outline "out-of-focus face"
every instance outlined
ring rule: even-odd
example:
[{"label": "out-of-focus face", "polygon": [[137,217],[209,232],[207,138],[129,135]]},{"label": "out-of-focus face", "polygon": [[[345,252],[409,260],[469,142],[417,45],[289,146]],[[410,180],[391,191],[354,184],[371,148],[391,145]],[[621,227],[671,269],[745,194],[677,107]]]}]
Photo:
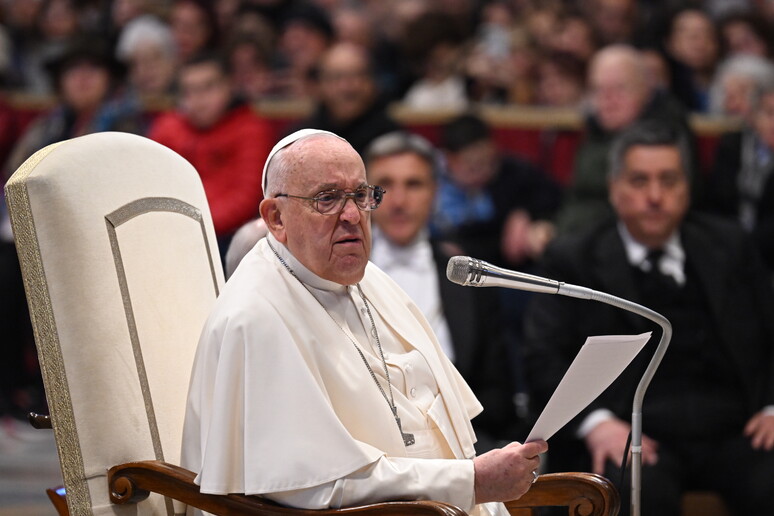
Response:
[{"label": "out-of-focus face", "polygon": [[661,248],[679,225],[688,209],[689,201],[689,186],[687,178],[683,170],[678,148],[670,145],[656,146],[634,145],[624,155],[623,171],[609,181],[609,195],[610,201],[619,218],[625,225],[630,234],[639,242],[650,248]]},{"label": "out-of-focus face", "polygon": [[742,21],[736,21],[726,25],[722,30],[724,39],[727,45],[729,55],[738,54],[754,55],[766,58],[768,50],[765,42],[761,40],[751,27],[746,23]]},{"label": "out-of-focus face", "polygon": [[376,86],[370,71],[367,57],[365,51],[360,47],[350,44],[340,44],[332,48],[324,57],[320,67],[318,91],[321,102],[327,107],[333,118],[339,121],[349,121],[364,113],[372,104],[376,95]]},{"label": "out-of-focus face", "polygon": [[106,98],[110,90],[110,84],[111,80],[109,72],[103,67],[87,61],[80,61],[68,66],[59,79],[59,87],[62,98],[65,103],[77,112],[83,113],[95,110]]},{"label": "out-of-focus face", "polygon": [[174,60],[157,45],[148,43],[139,45],[130,56],[129,74],[131,83],[140,95],[157,96],[167,94],[174,79]]},{"label": "out-of-focus face", "polygon": [[192,2],[181,1],[174,4],[171,10],[170,22],[173,38],[178,49],[179,61],[183,62],[191,57],[206,47],[208,41],[211,36],[211,30],[206,18],[206,13]]},{"label": "out-of-focus face", "polygon": [[755,81],[750,77],[739,75],[729,75],[723,81],[723,114],[734,116],[746,117],[750,114],[751,108],[751,101],[755,86]]},{"label": "out-of-focus face", "polygon": [[455,152],[446,152],[446,159],[449,173],[453,181],[463,189],[477,190],[482,188],[488,184],[496,174],[498,162],[497,153],[494,143],[490,140],[481,140],[465,147]]},{"label": "out-of-focus face", "polygon": [[712,69],[718,56],[718,43],[713,24],[709,17],[701,11],[695,10],[688,10],[678,15],[673,24],[673,28],[669,38],[668,48],[673,57],[693,70],[704,71]]},{"label": "out-of-focus face", "polygon": [[539,99],[543,105],[558,107],[576,107],[581,102],[584,92],[584,85],[582,80],[578,80],[565,74],[554,64],[550,62],[544,62],[539,65],[538,72],[538,81]]},{"label": "out-of-focus face", "polygon": [[[261,214],[270,230],[277,240],[285,244],[296,259],[318,276],[343,285],[355,284],[362,279],[371,250],[370,212],[361,211],[351,199],[347,199],[342,211],[338,214],[324,215],[315,210],[312,201],[285,197],[262,200]],[[291,170],[287,183],[287,194],[310,197],[327,190],[338,189],[350,192],[367,184],[364,164],[357,152],[346,142],[331,136],[311,136],[295,143],[283,151],[294,153],[288,157]]]},{"label": "out-of-focus face", "polygon": [[760,101],[754,117],[754,126],[757,133],[760,138],[769,148],[774,149],[774,93],[770,93],[763,96]]},{"label": "out-of-focus face", "polygon": [[608,55],[593,62],[589,74],[589,90],[591,102],[596,116],[602,127],[609,131],[617,131],[633,123],[641,113],[650,94],[642,73],[629,57]]},{"label": "out-of-focus face", "polygon": [[422,229],[426,227],[432,211],[436,185],[431,164],[416,154],[407,152],[371,160],[368,165],[368,177],[371,184],[382,186],[387,192],[381,205],[373,214],[373,220],[388,240],[397,245],[404,246],[413,242]]},{"label": "out-of-focus face", "polygon": [[218,65],[214,63],[205,62],[199,64],[186,66],[179,72],[180,109],[192,125],[199,128],[208,128],[220,120],[227,111],[232,97],[231,84]]}]

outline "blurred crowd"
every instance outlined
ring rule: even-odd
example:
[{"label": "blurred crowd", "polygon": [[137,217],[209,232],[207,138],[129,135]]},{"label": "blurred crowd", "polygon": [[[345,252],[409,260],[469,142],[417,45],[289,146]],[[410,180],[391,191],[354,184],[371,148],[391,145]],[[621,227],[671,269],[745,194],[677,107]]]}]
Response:
[{"label": "blurred crowd", "polygon": [[[347,139],[367,160],[376,161],[371,143],[402,128],[387,107],[399,102],[413,110],[444,114],[433,151],[417,151],[429,172],[416,179],[390,178],[382,232],[390,233],[390,216],[398,234],[408,226],[408,244],[420,233],[449,246],[447,255],[462,252],[511,268],[536,271],[544,250],[557,235],[573,235],[615,215],[609,199],[608,161],[613,142],[624,131],[645,121],[675,130],[688,149],[683,165],[690,184],[691,208],[728,218],[748,233],[771,274],[774,262],[774,0],[2,0],[0,10],[0,185],[32,154],[48,144],[97,131],[123,131],[142,134],[173,149],[192,163],[202,177],[223,258],[236,231],[257,216],[262,165],[273,143],[293,128],[310,127],[334,131]],[[6,208],[0,205],[0,324],[8,371],[0,371],[0,411],[18,414],[20,410],[44,406]],[[477,109],[482,106],[537,106],[575,110],[583,116],[582,139],[566,162],[572,163],[567,182],[558,182],[538,164],[510,152],[508,138],[498,136]],[[691,112],[721,117],[732,129],[718,137],[711,160],[700,160],[697,138],[689,121]],[[502,294],[500,323],[513,342],[519,342],[529,298],[510,291]],[[260,101],[299,101],[312,107],[284,127],[263,118],[254,107]],[[505,389],[514,394],[519,415],[526,415],[527,374],[516,343],[507,357],[514,380]],[[43,96],[53,103],[31,121],[19,116],[14,94]],[[415,201],[403,200],[403,180],[407,200],[428,183],[434,187]],[[544,140],[551,138],[551,127],[543,127]]]}]

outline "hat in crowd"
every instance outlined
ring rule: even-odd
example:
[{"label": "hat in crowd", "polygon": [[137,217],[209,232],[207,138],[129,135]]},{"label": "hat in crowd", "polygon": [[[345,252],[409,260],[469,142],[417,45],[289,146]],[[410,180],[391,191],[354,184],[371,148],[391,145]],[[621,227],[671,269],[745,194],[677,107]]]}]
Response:
[{"label": "hat in crowd", "polygon": [[45,62],[45,69],[49,72],[53,85],[58,87],[62,75],[72,67],[83,62],[87,62],[105,69],[115,81],[121,80],[126,72],[125,66],[115,58],[109,46],[105,40],[94,35],[79,35],[69,42],[61,52]]}]

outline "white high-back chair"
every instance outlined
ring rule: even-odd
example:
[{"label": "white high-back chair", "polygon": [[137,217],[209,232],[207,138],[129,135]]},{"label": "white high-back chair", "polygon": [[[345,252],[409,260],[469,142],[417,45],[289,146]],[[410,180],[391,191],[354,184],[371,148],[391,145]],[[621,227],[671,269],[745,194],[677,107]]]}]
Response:
[{"label": "white high-back chair", "polygon": [[[219,514],[405,514],[464,515],[457,507],[434,501],[388,502],[343,510],[307,511],[284,508],[256,497],[240,495],[202,495],[193,481],[195,474],[178,466],[188,384],[199,333],[222,284],[223,275],[210,214],[199,176],[189,163],[169,149],[144,138],[124,133],[98,133],[55,144],[38,151],[19,168],[6,185],[6,196],[20,260],[66,492],[66,506],[61,497],[51,496],[61,515],[171,515],[185,510],[185,504]],[[543,475],[524,498],[508,504],[514,515],[530,507],[565,505],[574,514],[600,516],[617,513],[619,495],[606,479],[588,473]]]},{"label": "white high-back chair", "polygon": [[[111,504],[105,478],[109,467],[131,461],[153,459],[178,465],[188,382],[199,333],[224,280],[207,201],[197,171],[176,153],[147,139],[124,133],[98,133],[45,147],[26,161],[7,183],[7,199],[24,278],[70,511],[72,515],[118,513],[122,507]],[[148,512],[167,513],[168,503],[163,497],[151,496],[145,503]]]}]

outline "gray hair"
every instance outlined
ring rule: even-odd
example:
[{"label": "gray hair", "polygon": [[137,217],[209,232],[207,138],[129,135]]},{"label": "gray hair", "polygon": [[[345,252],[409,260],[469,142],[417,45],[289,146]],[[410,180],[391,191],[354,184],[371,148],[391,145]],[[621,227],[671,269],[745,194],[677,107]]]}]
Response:
[{"label": "gray hair", "polygon": [[608,179],[614,179],[623,171],[625,156],[632,147],[639,146],[669,146],[676,147],[679,151],[682,170],[685,175],[686,179],[690,179],[692,174],[691,155],[687,137],[684,131],[662,122],[646,121],[637,124],[623,131],[614,141],[608,155],[609,164],[608,171]]},{"label": "gray hair", "polygon": [[395,131],[381,136],[372,141],[367,148],[364,154],[365,165],[377,159],[407,153],[415,154],[429,164],[435,172],[437,160],[437,153],[435,148],[424,138],[415,134],[403,131]]},{"label": "gray hair", "polygon": [[761,90],[774,87],[774,64],[762,57],[751,55],[736,55],[728,58],[720,65],[710,88],[710,111],[715,114],[724,114],[725,80],[732,76],[739,76],[751,79],[754,83],[754,90],[750,99],[751,105],[757,102],[757,96]]},{"label": "gray hair", "polygon": [[175,44],[169,26],[165,23],[152,15],[143,15],[129,22],[121,32],[116,48],[116,57],[122,61],[128,61],[136,50],[142,45],[151,44],[161,49],[165,57],[172,59],[175,54]]}]

